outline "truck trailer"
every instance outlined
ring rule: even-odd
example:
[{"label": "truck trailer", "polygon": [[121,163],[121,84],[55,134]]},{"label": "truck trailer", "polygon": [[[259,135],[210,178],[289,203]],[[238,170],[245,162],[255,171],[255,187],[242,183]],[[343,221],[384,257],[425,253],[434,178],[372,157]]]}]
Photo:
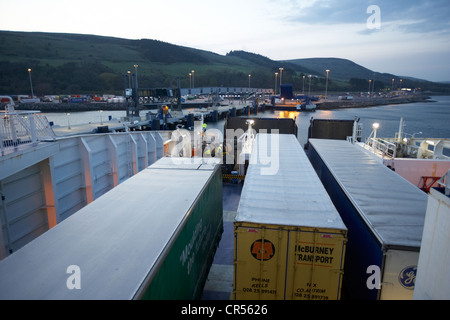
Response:
[{"label": "truck trailer", "polygon": [[[347,229],[315,172],[295,135],[287,134],[258,134],[253,146],[250,162],[247,172],[235,221],[234,278],[233,298],[237,300],[336,300],[340,298],[347,234]],[[270,155],[271,161],[267,161],[261,155]],[[264,171],[270,162],[273,170]]]},{"label": "truck trailer", "polygon": [[193,163],[188,158],[184,163],[181,159],[163,158],[109,191],[42,235],[0,262],[0,299],[80,299],[84,300],[179,299],[200,299],[205,281],[223,230],[222,215],[222,177],[219,165],[200,162]]},{"label": "truck trailer", "polygon": [[428,196],[418,188],[373,158],[361,148],[343,140],[310,139],[309,158],[348,229],[348,237],[343,284],[343,296],[350,299],[387,300],[412,299],[419,256]]}]

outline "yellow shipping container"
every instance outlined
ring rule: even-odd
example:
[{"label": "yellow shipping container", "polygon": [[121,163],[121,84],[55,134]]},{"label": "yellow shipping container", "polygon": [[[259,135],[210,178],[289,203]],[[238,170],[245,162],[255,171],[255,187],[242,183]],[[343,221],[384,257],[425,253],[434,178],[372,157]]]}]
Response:
[{"label": "yellow shipping container", "polygon": [[244,223],[235,223],[235,230],[235,294],[234,299],[267,300],[294,299],[299,300],[332,300],[339,299],[342,280],[346,238],[346,231],[342,230],[303,228],[289,228],[285,226],[269,226]]},{"label": "yellow shipping container", "polygon": [[[270,300],[294,299],[311,300],[334,300],[340,298],[347,234],[347,230],[305,154],[293,135],[279,135],[272,143],[276,143],[280,156],[278,169],[275,174],[261,175],[261,165],[256,161],[250,161],[235,223],[234,288],[233,299]],[[252,157],[257,156],[256,146]],[[262,135],[258,135],[257,146]],[[266,143],[270,138],[264,137]]]}]

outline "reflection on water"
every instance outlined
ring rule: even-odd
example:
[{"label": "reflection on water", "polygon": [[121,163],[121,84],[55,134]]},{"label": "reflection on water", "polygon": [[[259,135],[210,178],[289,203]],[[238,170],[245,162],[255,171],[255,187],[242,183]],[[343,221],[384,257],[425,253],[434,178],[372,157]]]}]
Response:
[{"label": "reflection on water", "polygon": [[293,111],[274,111],[278,118],[282,119],[285,118],[296,119],[300,113],[301,112]]}]

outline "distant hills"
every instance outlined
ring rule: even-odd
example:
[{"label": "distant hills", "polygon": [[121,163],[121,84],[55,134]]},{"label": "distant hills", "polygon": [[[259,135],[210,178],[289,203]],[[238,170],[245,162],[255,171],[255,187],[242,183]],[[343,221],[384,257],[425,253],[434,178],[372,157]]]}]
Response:
[{"label": "distant hills", "polygon": [[[138,65],[137,69],[140,88],[166,87],[180,79],[182,87],[189,88],[190,82],[197,87],[203,86],[246,87],[251,73],[251,87],[272,88],[275,84],[275,72],[279,72],[279,68],[283,67],[283,83],[293,84],[295,90],[300,92],[303,88],[303,76],[314,75],[311,79],[311,91],[323,92],[325,85],[326,69],[331,69],[328,86],[328,91],[367,91],[370,78],[375,82],[375,90],[390,90],[393,78],[398,85],[400,77],[395,75],[375,72],[346,59],[332,58],[316,58],[281,61],[272,60],[259,54],[242,51],[231,51],[224,55],[149,39],[133,40],[91,35],[27,32],[0,31],[0,94],[30,94],[30,82],[28,68],[30,68],[35,95],[88,93],[107,94],[120,94],[128,83],[127,72],[135,73],[134,65]],[[420,88],[425,91],[450,93],[450,84],[436,83],[418,79],[403,77],[403,87]],[[309,81],[305,80],[305,88],[309,85]],[[190,79],[189,72],[195,71]]]}]

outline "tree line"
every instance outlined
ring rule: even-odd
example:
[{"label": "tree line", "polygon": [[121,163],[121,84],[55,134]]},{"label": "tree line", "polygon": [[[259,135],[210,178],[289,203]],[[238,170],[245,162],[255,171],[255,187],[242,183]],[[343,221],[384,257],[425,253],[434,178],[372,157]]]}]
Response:
[{"label": "tree line", "polygon": [[[32,60],[27,63],[0,61],[0,95],[31,94],[31,89],[28,68],[32,70],[31,74],[34,94],[38,96],[57,94],[78,94],[82,93],[91,94],[114,94],[121,95],[129,83],[128,74],[120,74],[98,61],[68,62],[58,66],[44,65],[38,60]],[[203,86],[244,87],[249,86],[249,74],[251,74],[250,86],[254,88],[273,88],[279,90],[279,75],[275,83],[275,72],[279,72],[278,67],[274,64],[267,66],[261,64],[247,73],[230,68],[218,70],[211,68],[195,74],[195,87]],[[283,69],[282,84],[292,84],[295,92],[325,92],[326,78],[314,76],[310,78],[308,73],[300,72],[290,65]],[[333,79],[328,79],[328,92],[340,92],[344,91],[363,92],[369,91],[369,79],[352,78],[348,81],[341,81]],[[168,75],[156,68],[151,75],[139,75],[139,88],[148,88],[167,87],[171,85],[176,85],[175,76]],[[418,82],[404,78],[402,86],[438,92],[450,92],[450,85],[428,82]],[[376,92],[384,90],[388,92],[393,84],[375,80],[371,85],[371,91]],[[181,87],[189,88],[189,77],[186,75],[179,78]],[[393,87],[397,90],[398,83]]]}]

